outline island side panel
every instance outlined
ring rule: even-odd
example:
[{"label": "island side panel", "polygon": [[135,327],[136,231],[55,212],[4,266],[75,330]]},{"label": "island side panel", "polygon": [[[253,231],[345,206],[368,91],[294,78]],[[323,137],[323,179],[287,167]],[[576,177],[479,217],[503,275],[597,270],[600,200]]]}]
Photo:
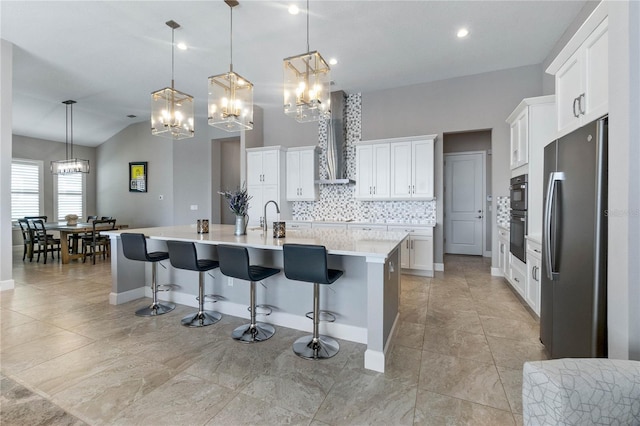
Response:
[{"label": "island side panel", "polygon": [[397,247],[383,262],[381,258],[367,258],[367,272],[368,286],[367,299],[368,337],[364,363],[365,368],[384,373],[387,354],[391,347],[398,320],[399,302],[400,261]]},{"label": "island side panel", "polygon": [[115,305],[124,303],[145,297],[145,262],[135,261],[130,260],[125,257],[122,248],[121,240],[119,235],[110,235],[111,249],[111,265],[112,289],[109,298],[109,303]]}]

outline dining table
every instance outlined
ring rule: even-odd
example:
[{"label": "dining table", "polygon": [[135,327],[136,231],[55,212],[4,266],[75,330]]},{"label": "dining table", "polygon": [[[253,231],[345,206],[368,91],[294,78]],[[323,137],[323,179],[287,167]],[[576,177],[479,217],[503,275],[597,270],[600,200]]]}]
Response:
[{"label": "dining table", "polygon": [[[48,222],[44,224],[47,231],[58,231],[60,234],[60,255],[62,264],[67,264],[74,259],[80,259],[84,257],[84,254],[78,252],[78,247],[72,247],[74,250],[70,250],[68,240],[69,234],[81,234],[89,232],[93,232],[94,228],[93,223],[85,222],[79,222],[74,225],[70,225],[65,222]],[[96,224],[95,231],[112,229],[111,228],[110,224]],[[129,225],[116,224],[115,228],[120,229],[127,228]]]}]

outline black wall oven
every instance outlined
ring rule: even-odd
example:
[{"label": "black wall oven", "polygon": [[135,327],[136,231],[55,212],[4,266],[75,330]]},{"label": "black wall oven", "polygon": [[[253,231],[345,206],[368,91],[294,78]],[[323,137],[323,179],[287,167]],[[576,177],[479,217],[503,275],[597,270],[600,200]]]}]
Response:
[{"label": "black wall oven", "polygon": [[513,178],[510,181],[510,206],[512,210],[527,211],[527,189],[528,175],[524,174]]},{"label": "black wall oven", "polygon": [[523,262],[526,262],[526,246],[525,237],[527,234],[527,190],[528,174],[513,177],[510,182],[510,204],[511,208],[510,217],[510,252]]},{"label": "black wall oven", "polygon": [[512,210],[510,220],[510,251],[512,254],[523,262],[526,262],[526,248],[525,237],[527,233],[527,211]]}]

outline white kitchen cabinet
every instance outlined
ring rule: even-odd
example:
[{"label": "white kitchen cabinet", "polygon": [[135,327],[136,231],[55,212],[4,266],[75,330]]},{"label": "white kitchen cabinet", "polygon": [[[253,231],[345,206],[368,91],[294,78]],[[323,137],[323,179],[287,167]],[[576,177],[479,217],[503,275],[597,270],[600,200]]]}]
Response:
[{"label": "white kitchen cabinet", "polygon": [[434,267],[433,260],[433,227],[428,227],[387,226],[389,231],[402,232],[406,232],[409,234],[402,244],[401,249],[401,268],[416,271],[424,271],[425,275],[429,276],[433,276]]},{"label": "white kitchen cabinet", "polygon": [[286,197],[288,201],[314,201],[318,199],[318,186],[315,181],[318,175],[318,149],[315,145],[310,147],[288,148],[286,155]]},{"label": "white kitchen cabinet", "polygon": [[351,230],[362,230],[367,231],[371,230],[382,231],[387,231],[387,225],[379,224],[371,224],[353,223],[349,223],[347,227]]},{"label": "white kitchen cabinet", "polygon": [[[263,226],[264,204],[270,200],[277,201],[282,216],[287,216],[289,210],[284,196],[285,180],[285,150],[279,146],[272,147],[250,148],[246,150],[247,160],[247,191],[250,196],[248,213],[249,217],[248,226]],[[269,206],[267,222],[269,225],[278,218],[274,206]]]},{"label": "white kitchen cabinet", "polygon": [[[542,226],[542,220],[544,153],[544,147],[555,139],[556,131],[555,95],[544,96],[523,99],[506,120],[510,124],[511,130],[511,156],[512,176],[528,173],[528,234],[536,235],[541,234]],[[525,169],[523,162],[525,158],[528,162]],[[520,162],[514,162],[517,158]]]},{"label": "white kitchen cabinet", "polygon": [[556,76],[555,80],[557,103],[557,137],[562,136],[608,113],[608,31],[607,2],[601,2],[545,71]]},{"label": "white kitchen cabinet", "polygon": [[524,299],[538,316],[540,315],[541,271],[541,244],[528,238],[527,241],[527,270],[526,287]]},{"label": "white kitchen cabinet", "polygon": [[390,148],[389,143],[356,144],[356,189],[355,198],[361,200],[380,200],[389,198],[390,178],[389,174],[390,164],[389,153],[390,155]]},{"label": "white kitchen cabinet", "polygon": [[510,124],[510,166],[512,170],[528,163],[529,143],[528,131],[529,119],[527,111],[523,110]]},{"label": "white kitchen cabinet", "polygon": [[313,222],[312,227],[312,228],[323,229],[340,229],[345,230],[347,229],[347,225],[346,223],[324,222]]},{"label": "white kitchen cabinet", "polygon": [[434,196],[434,134],[433,138],[417,140],[410,140],[399,142],[395,140],[390,141],[390,148],[391,162],[390,173],[391,179],[390,198],[400,200],[431,200]]},{"label": "white kitchen cabinet", "polygon": [[498,247],[499,253],[498,262],[498,266],[504,277],[509,281],[511,280],[510,253],[510,234],[508,230],[498,227]]},{"label": "white kitchen cabinet", "polygon": [[526,282],[527,273],[526,270],[526,264],[512,254],[510,254],[510,258],[511,278],[510,282],[513,288],[519,293],[521,297],[525,298]]}]

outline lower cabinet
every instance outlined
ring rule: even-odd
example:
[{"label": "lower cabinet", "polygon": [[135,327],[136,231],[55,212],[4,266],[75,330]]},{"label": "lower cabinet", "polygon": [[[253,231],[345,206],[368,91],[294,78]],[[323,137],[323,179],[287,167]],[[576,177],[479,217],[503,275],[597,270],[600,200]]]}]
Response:
[{"label": "lower cabinet", "polygon": [[417,227],[389,226],[388,231],[405,232],[409,233],[401,248],[401,268],[417,271],[425,271],[425,275],[429,276],[433,276],[434,267],[433,262],[433,227]]},{"label": "lower cabinet", "polygon": [[541,244],[529,239],[527,241],[527,271],[526,290],[524,298],[534,312],[539,316],[540,314],[541,274]]},{"label": "lower cabinet", "polygon": [[525,299],[526,289],[527,268],[526,264],[516,257],[510,254],[511,277],[510,281],[514,289]]}]

